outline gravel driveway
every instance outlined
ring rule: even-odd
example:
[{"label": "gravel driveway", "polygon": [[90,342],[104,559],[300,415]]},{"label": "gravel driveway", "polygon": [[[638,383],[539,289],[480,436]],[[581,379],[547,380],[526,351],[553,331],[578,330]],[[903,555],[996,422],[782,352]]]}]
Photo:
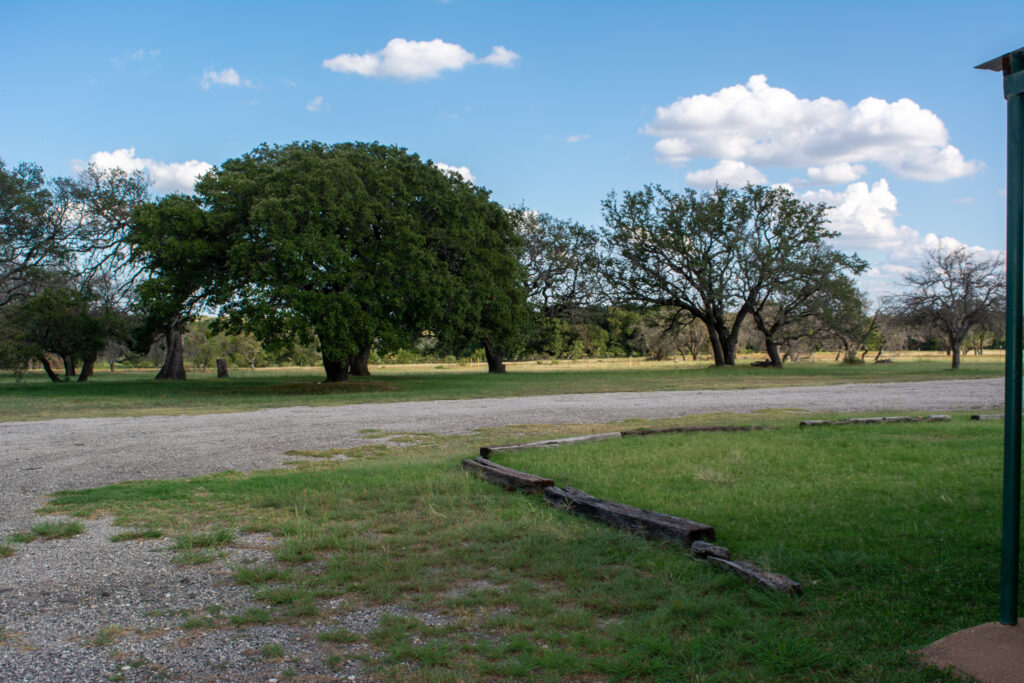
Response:
[{"label": "gravel driveway", "polygon": [[[743,413],[769,408],[846,412],[996,410],[1003,404],[1002,379],[985,379],[737,390],[591,394],[271,409],[245,413],[165,417],[77,419],[0,423],[0,536],[36,521],[30,510],[43,502],[45,494],[59,489],[91,487],[133,479],[179,478],[229,469],[250,470],[280,466],[288,449],[322,449],[363,444],[359,430],[461,434],[480,428],[533,423],[593,423],[635,418],[664,418],[719,411]],[[180,680],[267,680],[278,676],[284,664],[260,658],[258,644],[276,640],[295,658],[289,665],[298,675],[325,676],[324,655],[308,627],[273,626],[191,633],[182,631],[180,611],[218,603],[235,612],[250,604],[244,590],[232,585],[223,570],[204,568],[179,569],[170,567],[166,540],[115,544],[107,540],[113,531],[104,522],[87,523],[87,533],[73,539],[28,544],[0,563],[0,681],[152,680],[162,676]],[[380,614],[338,604],[338,620],[349,619],[352,630],[371,628]],[[115,645],[100,646],[89,642],[108,623],[125,628]],[[259,554],[268,539],[250,538],[235,552]],[[340,679],[363,680],[355,661],[342,665]],[[110,657],[112,647],[122,655]]]}]

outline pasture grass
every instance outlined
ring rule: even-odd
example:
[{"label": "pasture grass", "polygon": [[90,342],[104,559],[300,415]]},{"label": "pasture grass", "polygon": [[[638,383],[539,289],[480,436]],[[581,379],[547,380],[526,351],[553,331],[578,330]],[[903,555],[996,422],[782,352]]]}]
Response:
[{"label": "pasture grass", "polygon": [[965,356],[961,369],[954,372],[942,354],[908,355],[891,364],[843,365],[822,354],[816,361],[788,364],[784,369],[751,368],[749,362],[761,356],[742,357],[734,368],[713,368],[708,361],[654,362],[628,359],[511,363],[505,375],[488,375],[484,366],[435,368],[429,365],[405,366],[372,366],[373,376],[325,385],[322,370],[315,368],[234,370],[229,378],[217,379],[214,373],[190,372],[185,382],[153,380],[155,370],[98,372],[86,382],[51,383],[42,372],[28,373],[21,383],[8,374],[0,374],[0,421],[33,420],[60,418],[193,414],[248,411],[285,406],[319,406],[364,403],[628,391],[723,389],[871,382],[890,382],[994,377],[1003,375],[1003,355],[991,353],[981,357]]},{"label": "pasture grass", "polygon": [[[324,625],[322,640],[339,657],[362,659],[370,674],[383,680],[650,680],[767,681],[822,680],[953,681],[953,676],[918,665],[910,653],[951,632],[994,619],[998,602],[1001,424],[955,416],[952,422],[798,428],[795,414],[767,411],[752,415],[708,415],[673,421],[631,421],[614,425],[524,426],[408,443],[399,449],[349,448],[347,461],[306,460],[290,469],[243,474],[230,472],[181,481],[148,481],[56,494],[46,511],[114,515],[118,524],[177,533],[231,528],[274,536],[273,561],[234,566],[232,575],[263,604],[256,612],[210,617],[215,627],[270,621]],[[734,555],[788,575],[804,584],[804,597],[769,594],[687,556],[680,546],[647,540],[570,515],[535,496],[511,494],[463,472],[458,463],[481,446],[627,428],[726,423],[779,427],[772,431],[669,434],[502,454],[496,460],[598,495],[712,524]],[[391,611],[367,634],[340,628],[346,610],[385,606]],[[327,601],[344,595],[341,607]]]},{"label": "pasture grass", "polygon": [[84,526],[80,521],[66,520],[48,520],[33,525],[29,530],[10,533],[0,544],[0,557],[8,557],[14,554],[15,550],[9,543],[29,543],[36,540],[50,540],[71,538],[84,532]]}]

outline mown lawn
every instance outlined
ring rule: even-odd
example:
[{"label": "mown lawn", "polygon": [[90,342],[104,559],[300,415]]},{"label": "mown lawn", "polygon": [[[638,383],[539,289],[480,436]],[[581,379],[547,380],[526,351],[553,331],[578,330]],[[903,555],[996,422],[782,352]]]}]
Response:
[{"label": "mown lawn", "polygon": [[295,405],[318,406],[357,403],[626,391],[725,389],[860,382],[886,382],[960,378],[965,379],[1002,376],[1002,356],[967,357],[959,371],[950,371],[948,359],[937,354],[929,356],[900,358],[894,364],[847,366],[821,355],[816,362],[791,364],[780,370],[749,367],[749,357],[732,368],[712,368],[707,362],[575,361],[510,364],[507,375],[488,375],[483,366],[461,367],[456,364],[372,367],[373,377],[352,379],[349,383],[323,384],[323,372],[316,368],[233,370],[230,378],[218,380],[213,372],[191,372],[185,382],[153,381],[154,370],[99,372],[85,383],[52,383],[41,373],[32,373],[19,383],[10,374],[0,375],[0,421],[61,418],[193,414],[244,411]]},{"label": "mown lawn", "polygon": [[[268,621],[321,622],[336,657],[349,658],[353,642],[370,648],[362,657],[370,673],[389,680],[818,680],[953,681],[952,676],[917,665],[910,652],[956,630],[997,618],[1001,424],[956,417],[950,423],[798,428],[795,414],[697,416],[670,424],[743,423],[778,427],[771,431],[664,435],[503,454],[495,460],[601,496],[710,523],[734,555],[796,578],[806,590],[802,598],[770,594],[689,558],[678,545],[649,541],[570,515],[537,497],[505,492],[462,471],[458,464],[481,446],[611,429],[613,425],[508,428],[464,437],[408,436],[404,448],[373,446],[347,450],[348,462],[304,459],[292,469],[246,474],[227,473],[178,482],[141,482],[55,495],[50,511],[83,515],[110,513],[130,529],[176,535],[179,559],[190,563],[216,560],[219,547],[250,531],[270,532],[276,540],[273,562],[234,567],[236,581],[250,586],[265,608],[203,622],[211,629]],[[388,617],[369,635],[330,629],[335,613],[325,599],[344,594],[347,607],[390,604],[441,616],[440,627],[409,617]]]}]

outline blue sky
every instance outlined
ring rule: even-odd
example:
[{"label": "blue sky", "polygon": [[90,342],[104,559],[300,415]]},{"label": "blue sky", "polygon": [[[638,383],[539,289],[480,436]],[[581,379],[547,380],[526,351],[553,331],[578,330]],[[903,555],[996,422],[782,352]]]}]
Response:
[{"label": "blue sky", "polygon": [[1004,248],[1005,108],[999,75],[972,70],[974,65],[1024,44],[1024,2],[473,2],[130,2],[0,2],[0,158],[8,165],[31,160],[51,175],[71,174],[86,161],[146,169],[159,190],[184,189],[195,172],[246,152],[262,142],[375,140],[403,146],[430,160],[465,169],[503,205],[519,204],[598,227],[602,223],[600,203],[610,190],[632,190],[654,181],[672,189],[748,181],[789,184],[802,198],[834,204],[833,225],[844,232],[837,245],[867,257],[874,268],[861,282],[875,295],[887,290],[929,247],[962,244],[990,252]]}]

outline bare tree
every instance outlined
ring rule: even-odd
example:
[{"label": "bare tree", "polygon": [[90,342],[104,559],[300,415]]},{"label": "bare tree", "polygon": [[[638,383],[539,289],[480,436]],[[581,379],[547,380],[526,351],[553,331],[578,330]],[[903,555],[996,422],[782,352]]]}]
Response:
[{"label": "bare tree", "polygon": [[919,270],[904,277],[906,291],[893,299],[894,307],[908,320],[934,324],[945,338],[951,352],[953,369],[959,368],[962,348],[967,337],[973,327],[991,320],[994,313],[1005,309],[1006,274],[1002,257],[986,258],[963,247],[951,250],[936,249],[928,252]]}]

